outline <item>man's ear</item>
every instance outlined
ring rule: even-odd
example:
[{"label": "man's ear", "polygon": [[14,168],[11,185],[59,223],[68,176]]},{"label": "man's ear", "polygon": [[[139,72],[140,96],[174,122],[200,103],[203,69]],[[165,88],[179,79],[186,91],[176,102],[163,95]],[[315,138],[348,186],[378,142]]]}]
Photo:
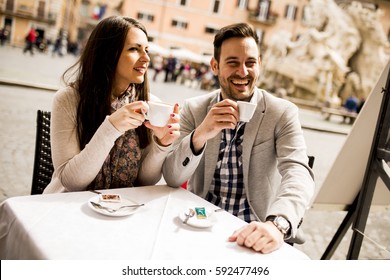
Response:
[{"label": "man's ear", "polygon": [[213,73],[213,74],[217,76],[218,74],[218,64],[217,60],[213,57],[212,56],[210,63],[211,69]]}]

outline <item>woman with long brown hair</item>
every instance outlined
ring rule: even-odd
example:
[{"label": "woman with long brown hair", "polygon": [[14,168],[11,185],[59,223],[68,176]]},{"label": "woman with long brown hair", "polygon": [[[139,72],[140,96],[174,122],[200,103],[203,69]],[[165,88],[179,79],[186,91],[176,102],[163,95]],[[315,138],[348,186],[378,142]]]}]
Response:
[{"label": "woman with long brown hair", "polygon": [[143,113],[148,111],[147,101],[157,99],[149,93],[147,71],[150,60],[148,53],[148,37],[145,28],[137,21],[129,17],[116,16],[103,19],[92,32],[78,61],[65,72],[63,77],[68,85],[56,93],[53,101],[51,121],[51,142],[54,171],[51,183],[45,188],[45,193],[55,192],[115,188],[156,184],[161,178],[161,169],[171,145],[179,136],[179,108],[176,104],[168,123],[165,127],[156,127],[146,121]]}]

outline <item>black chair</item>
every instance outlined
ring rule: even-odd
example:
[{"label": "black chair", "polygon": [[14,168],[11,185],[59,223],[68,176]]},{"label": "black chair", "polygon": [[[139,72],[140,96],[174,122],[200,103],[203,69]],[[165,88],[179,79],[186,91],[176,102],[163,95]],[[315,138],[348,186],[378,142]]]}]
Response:
[{"label": "black chair", "polygon": [[31,195],[42,194],[47,185],[50,183],[53,171],[54,171],[51,154],[50,135],[50,124],[51,112],[38,110],[37,114],[36,140],[33,173],[31,191]]},{"label": "black chair", "polygon": [[308,156],[308,164],[310,168],[313,168],[314,164],[315,157],[313,156]]}]

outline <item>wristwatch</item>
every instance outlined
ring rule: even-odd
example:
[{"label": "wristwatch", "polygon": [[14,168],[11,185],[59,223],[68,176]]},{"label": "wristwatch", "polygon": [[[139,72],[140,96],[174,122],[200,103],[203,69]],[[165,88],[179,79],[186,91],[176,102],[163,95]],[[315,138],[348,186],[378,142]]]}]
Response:
[{"label": "wristwatch", "polygon": [[273,223],[277,228],[284,236],[285,237],[287,236],[290,230],[290,224],[288,220],[282,216],[270,216],[268,217],[267,217],[266,221],[272,221]]}]

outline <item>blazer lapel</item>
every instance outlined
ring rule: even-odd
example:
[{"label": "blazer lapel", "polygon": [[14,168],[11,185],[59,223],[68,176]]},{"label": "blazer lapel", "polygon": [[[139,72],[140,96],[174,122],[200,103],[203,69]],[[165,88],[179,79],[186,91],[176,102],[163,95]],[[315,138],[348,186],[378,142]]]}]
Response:
[{"label": "blazer lapel", "polygon": [[255,113],[251,120],[247,123],[246,123],[243,142],[243,153],[242,158],[243,162],[243,166],[244,186],[246,187],[246,191],[248,194],[248,181],[249,167],[251,152],[255,140],[258,132],[260,128],[266,109],[265,99],[263,92],[260,90],[256,89],[258,93],[258,99],[257,103],[258,103]]},{"label": "blazer lapel", "polygon": [[[213,138],[207,141],[206,149],[205,154],[205,162],[204,166],[205,166],[204,186],[205,186],[203,196],[204,198],[207,193],[213,177],[216,165],[218,158],[220,144],[221,138],[221,132]],[[209,111],[213,105],[217,102],[217,97],[220,93],[220,91],[218,91],[218,92],[215,96],[211,101],[208,108],[207,112],[210,112]]]}]

